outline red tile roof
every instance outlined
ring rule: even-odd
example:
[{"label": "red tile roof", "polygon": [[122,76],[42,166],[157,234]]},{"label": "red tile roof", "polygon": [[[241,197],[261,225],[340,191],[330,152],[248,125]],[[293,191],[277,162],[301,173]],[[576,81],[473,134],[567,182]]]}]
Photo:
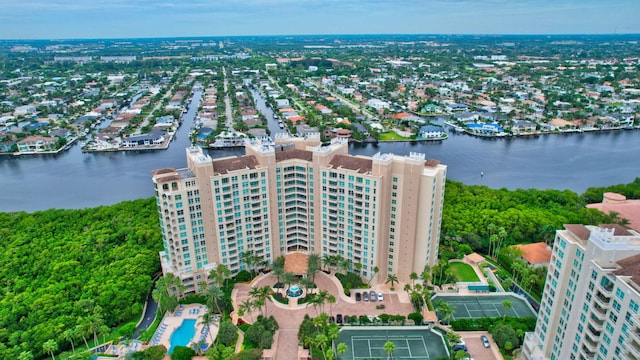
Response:
[{"label": "red tile roof", "polygon": [[544,242],[540,242],[538,243],[529,244],[523,245],[516,245],[514,246],[522,251],[522,256],[528,263],[533,264],[544,264],[549,262],[551,257],[552,252],[548,245]]}]

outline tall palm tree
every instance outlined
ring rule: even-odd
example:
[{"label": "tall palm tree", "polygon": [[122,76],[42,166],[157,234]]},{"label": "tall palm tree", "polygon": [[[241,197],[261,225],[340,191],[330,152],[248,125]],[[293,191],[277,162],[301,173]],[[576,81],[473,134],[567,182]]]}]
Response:
[{"label": "tall palm tree", "polygon": [[450,320],[453,316],[455,313],[455,307],[443,301],[437,301],[435,304],[436,310],[447,324],[448,325]]},{"label": "tall palm tree", "polygon": [[392,354],[395,352],[396,348],[394,343],[390,341],[388,341],[384,343],[383,348],[388,357],[387,358],[387,359],[391,359],[392,358]]},{"label": "tall palm tree", "polygon": [[430,266],[426,264],[420,276],[422,278],[424,285],[426,285],[431,281],[432,275],[432,270]]},{"label": "tall palm tree", "polygon": [[313,287],[315,285],[313,281],[308,277],[303,277],[305,278],[300,279],[300,284],[305,290],[305,294],[308,294],[308,289]]},{"label": "tall palm tree", "polygon": [[247,299],[239,305],[238,310],[238,312],[239,316],[250,315],[251,313],[255,308],[255,302],[250,300],[251,299]]},{"label": "tall palm tree", "polygon": [[379,271],[378,265],[377,267],[376,265],[373,269],[373,274],[372,274],[370,279],[369,279],[368,283],[369,285],[375,276]]},{"label": "tall palm tree", "polygon": [[223,298],[224,297],[224,293],[219,287],[214,284],[211,284],[207,289],[207,304],[211,310],[214,306],[217,311],[217,313],[221,313],[220,306],[219,308],[218,300]]},{"label": "tall palm tree", "polygon": [[504,300],[502,303],[502,305],[504,309],[505,312],[503,316],[503,321],[506,317],[508,311],[509,312],[512,308],[512,302],[509,300]]},{"label": "tall palm tree", "polygon": [[210,330],[210,326],[214,321],[214,316],[209,312],[207,312],[203,314],[201,322],[206,328],[211,340],[211,344],[213,344],[214,343],[214,339]]},{"label": "tall palm tree", "polygon": [[264,309],[263,316],[267,317],[266,316],[267,310],[267,304],[268,300],[272,294],[272,288],[268,286],[263,286],[265,287],[252,288],[250,292],[249,291],[249,296],[250,296],[263,305],[264,305]]},{"label": "tall palm tree", "polygon": [[348,349],[347,345],[346,344],[341,342],[342,343],[338,343],[336,347],[336,352],[338,356],[338,360],[340,359],[340,355],[341,357]]},{"label": "tall palm tree", "polygon": [[86,335],[87,334],[86,327],[84,322],[84,318],[82,318],[78,319],[79,322],[73,330],[77,333],[76,334],[81,336],[85,344],[87,349],[89,349],[89,347]]},{"label": "tall palm tree", "polygon": [[308,259],[307,276],[311,278],[311,281],[315,281],[315,277],[316,273],[320,270],[320,265],[322,260],[318,254],[313,253],[309,255]]},{"label": "tall palm tree", "polygon": [[72,352],[75,352],[74,340],[76,336],[76,332],[71,328],[67,329],[62,333],[62,338],[67,341],[69,341],[72,347]]},{"label": "tall palm tree", "polygon": [[387,284],[389,284],[390,283],[392,288],[394,287],[395,283],[399,282],[398,281],[397,275],[393,274],[388,274],[387,278],[385,282]]},{"label": "tall palm tree", "polygon": [[42,346],[44,351],[51,354],[53,360],[55,360],[54,352],[58,350],[58,346],[57,342],[53,339],[50,339],[45,342],[44,342]]},{"label": "tall palm tree", "polygon": [[409,277],[412,283],[411,285],[414,286],[415,280],[419,279],[418,278],[418,274],[415,272],[411,272],[411,273]]}]

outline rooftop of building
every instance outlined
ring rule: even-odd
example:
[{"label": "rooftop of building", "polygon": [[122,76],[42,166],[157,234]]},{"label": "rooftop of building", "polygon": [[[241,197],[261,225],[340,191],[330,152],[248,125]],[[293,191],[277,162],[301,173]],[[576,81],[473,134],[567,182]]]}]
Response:
[{"label": "rooftop of building", "polygon": [[640,232],[640,200],[629,200],[624,195],[615,193],[605,193],[603,197],[603,203],[596,203],[587,205],[588,208],[595,208],[607,214],[616,213],[620,219],[628,219],[628,227],[636,231]]},{"label": "rooftop of building", "polygon": [[373,160],[369,158],[365,158],[353,156],[341,155],[335,155],[332,159],[329,164],[335,168],[341,168],[356,171],[363,174],[371,171],[372,169]]},{"label": "rooftop of building", "polygon": [[275,151],[276,162],[278,162],[293,159],[298,159],[308,161],[312,161],[313,155],[312,151],[301,150],[293,148],[280,151]]},{"label": "rooftop of building", "polygon": [[618,276],[629,276],[636,285],[640,286],[640,254],[620,260],[616,263],[620,266],[620,269],[614,271],[613,273]]},{"label": "rooftop of building", "polygon": [[549,262],[551,257],[552,252],[549,246],[544,242],[540,242],[536,243],[520,245],[516,245],[514,246],[522,251],[522,257],[530,264],[544,264]]},{"label": "rooftop of building", "polygon": [[216,160],[212,162],[214,170],[214,175],[226,174],[232,171],[247,169],[254,169],[258,167],[258,162],[254,155],[250,155],[243,156]]},{"label": "rooftop of building", "polygon": [[285,256],[285,261],[284,268],[285,272],[290,272],[298,275],[306,273],[308,266],[308,261],[309,255],[303,253],[297,252],[293,252]]}]

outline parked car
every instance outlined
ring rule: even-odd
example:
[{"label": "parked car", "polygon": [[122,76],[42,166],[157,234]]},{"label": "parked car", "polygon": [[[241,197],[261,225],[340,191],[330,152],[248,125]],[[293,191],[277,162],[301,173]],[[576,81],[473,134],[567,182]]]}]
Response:
[{"label": "parked car", "polygon": [[376,292],[372,290],[369,294],[371,302],[372,301],[376,301]]},{"label": "parked car", "polygon": [[342,324],[343,322],[343,318],[342,314],[337,314],[336,317],[336,323],[338,324]]},{"label": "parked car", "polygon": [[382,302],[383,300],[383,294],[380,292],[378,292],[377,297],[377,301],[378,301]]},{"label": "parked car", "polygon": [[461,350],[464,351],[468,351],[468,347],[467,349],[466,345],[459,345],[457,344],[453,346],[453,351],[456,352]]},{"label": "parked car", "polygon": [[357,292],[356,294],[355,292],[355,300],[357,301],[361,301],[361,293]]},{"label": "parked car", "polygon": [[369,301],[369,293],[365,292],[361,295],[363,296],[363,301]]},{"label": "parked car", "polygon": [[482,335],[481,338],[483,345],[485,348],[489,348],[491,345],[487,337],[488,336]]}]

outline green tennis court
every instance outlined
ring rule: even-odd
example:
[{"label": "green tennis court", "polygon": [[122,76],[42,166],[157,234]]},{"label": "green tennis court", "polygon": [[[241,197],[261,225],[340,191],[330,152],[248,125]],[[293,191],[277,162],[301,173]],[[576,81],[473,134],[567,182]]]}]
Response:
[{"label": "green tennis court", "polygon": [[346,360],[387,359],[387,355],[384,349],[384,344],[388,341],[394,342],[395,348],[391,358],[398,360],[411,360],[415,359],[432,360],[449,358],[448,350],[443,339],[440,334],[425,327],[343,327],[336,343],[346,343],[348,350],[340,358]]},{"label": "green tennis court", "polygon": [[503,294],[471,295],[443,295],[437,294],[431,299],[434,304],[439,301],[443,301],[453,306],[455,311],[451,320],[462,319],[481,318],[486,317],[491,318],[505,316],[505,310],[504,301],[507,300],[511,302],[511,308],[506,311],[506,316],[521,317],[536,317],[535,313],[525,299],[511,293]]}]

